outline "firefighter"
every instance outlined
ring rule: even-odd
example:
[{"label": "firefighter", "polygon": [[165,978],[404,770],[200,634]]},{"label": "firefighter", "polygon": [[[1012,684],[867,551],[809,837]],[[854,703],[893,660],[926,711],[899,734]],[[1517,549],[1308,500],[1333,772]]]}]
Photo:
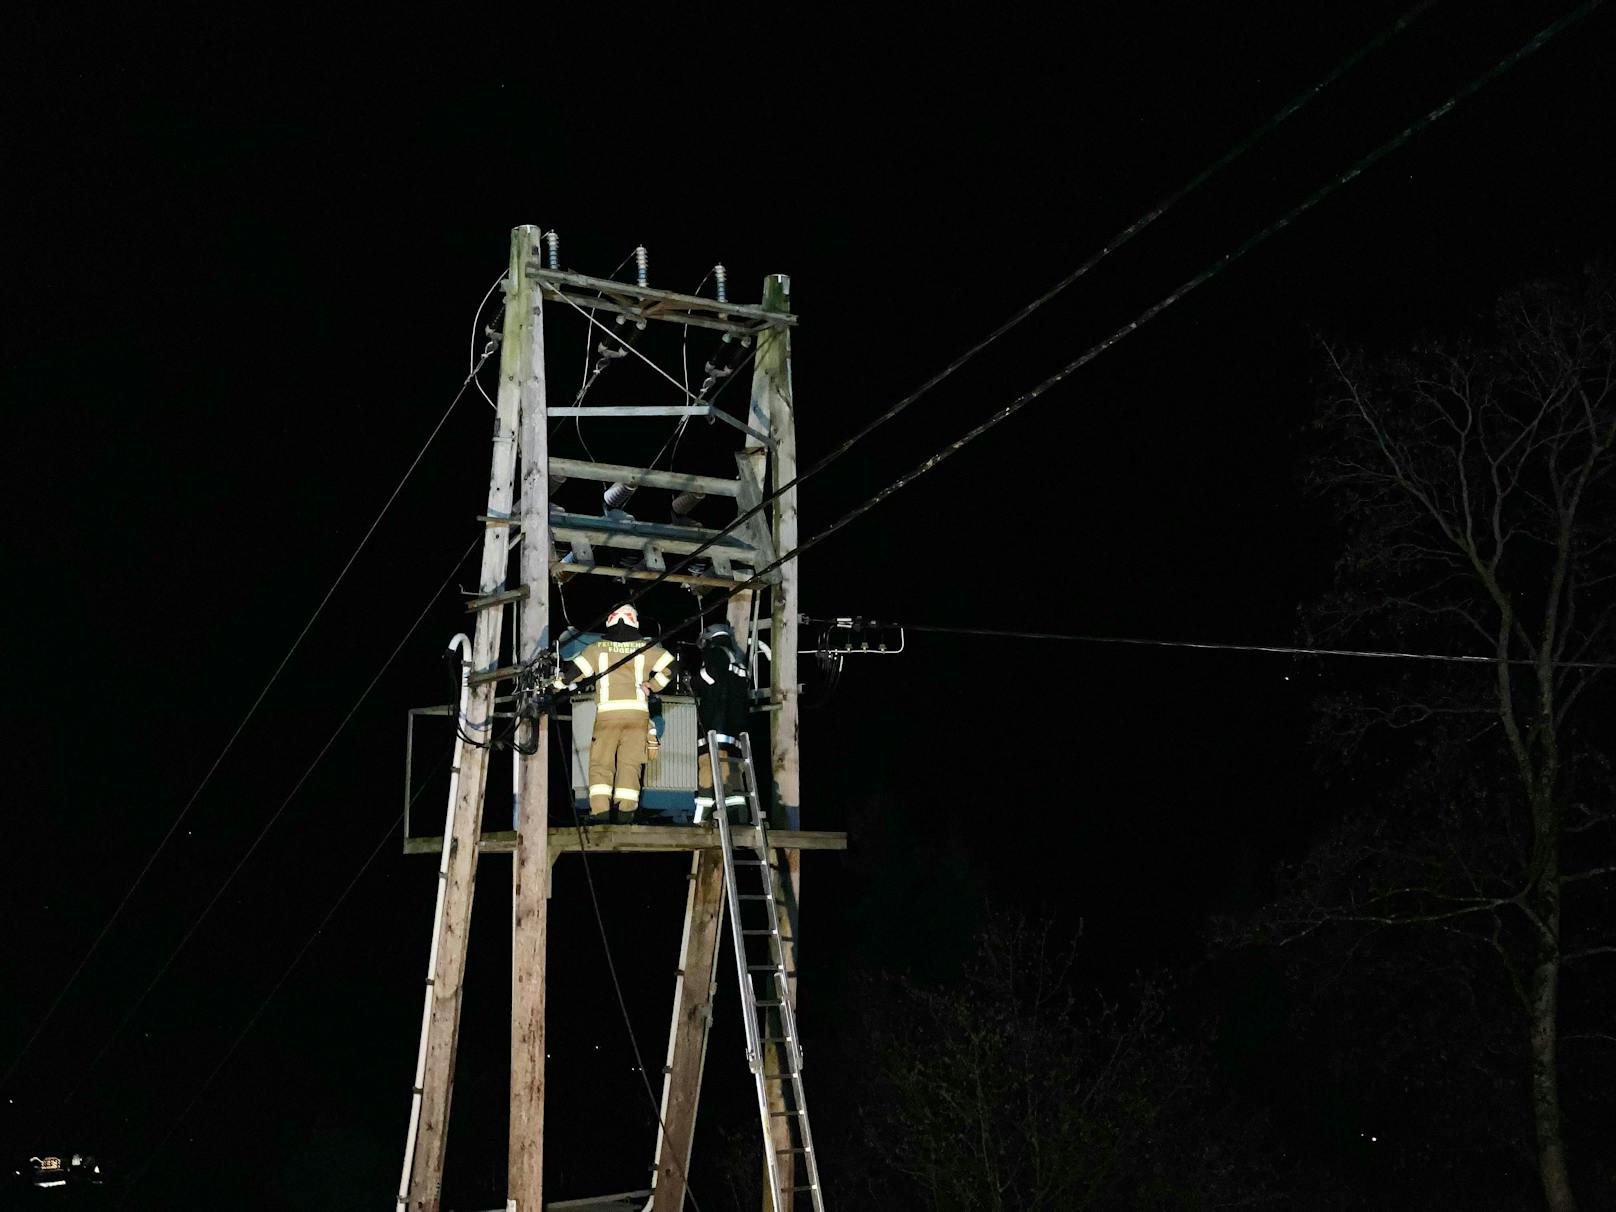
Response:
[{"label": "firefighter", "polygon": [[[751,683],[744,655],[741,651],[732,628],[726,622],[709,625],[700,635],[701,669],[695,681],[699,724],[697,769],[698,785],[695,801],[697,823],[708,821],[716,802],[711,754],[704,754],[709,730],[739,739],[746,729],[751,708]],[[719,776],[724,806],[732,821],[745,817],[746,797],[728,757],[721,751],[718,756]]]},{"label": "firefighter", "polygon": [[631,823],[638,808],[644,765],[648,759],[649,695],[666,687],[672,675],[673,656],[657,644],[646,645],[640,631],[638,614],[632,606],[622,605],[608,617],[604,638],[591,644],[572,659],[572,686],[585,677],[594,679],[596,707],[588,770],[590,811],[588,821],[596,824],[608,822],[614,802],[621,820]]}]

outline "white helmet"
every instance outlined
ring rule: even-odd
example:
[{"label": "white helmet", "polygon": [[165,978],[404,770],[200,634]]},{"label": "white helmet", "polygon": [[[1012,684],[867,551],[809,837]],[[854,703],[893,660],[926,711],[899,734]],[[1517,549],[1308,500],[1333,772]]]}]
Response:
[{"label": "white helmet", "polygon": [[606,626],[610,627],[618,623],[624,623],[638,630],[639,626],[639,620],[637,612],[632,605],[625,604],[619,607],[609,615]]}]

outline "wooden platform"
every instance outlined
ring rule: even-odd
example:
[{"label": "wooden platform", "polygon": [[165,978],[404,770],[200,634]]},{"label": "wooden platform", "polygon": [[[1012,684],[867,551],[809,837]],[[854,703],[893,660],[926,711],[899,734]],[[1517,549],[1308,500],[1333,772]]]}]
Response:
[{"label": "wooden platform", "polygon": [[[720,848],[717,829],[693,826],[606,825],[583,828],[584,845],[580,847],[579,830],[571,827],[553,827],[548,830],[548,844],[552,860],[561,853],[578,852],[586,847],[589,852],[643,853],[656,852],[688,852]],[[775,848],[793,850],[847,850],[846,832],[769,830],[769,838]],[[517,837],[515,831],[483,832],[479,847],[480,853],[514,853]],[[441,837],[417,837],[404,840],[404,854],[440,854],[443,842]]]}]

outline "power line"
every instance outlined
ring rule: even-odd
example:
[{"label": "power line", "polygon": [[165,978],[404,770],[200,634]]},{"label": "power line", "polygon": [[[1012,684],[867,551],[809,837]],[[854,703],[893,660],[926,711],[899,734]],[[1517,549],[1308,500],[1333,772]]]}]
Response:
[{"label": "power line", "polygon": [[331,584],[204,775],[145,862],[15,1058],[0,1078],[0,1088],[12,1077],[52,1019],[66,997],[121,915],[223,762],[353,566],[492,351],[492,343],[474,365]]},{"label": "power line", "polygon": [[697,1212],[701,1211],[691,1186],[684,1162],[676,1158],[659,1103],[650,1083],[613,958],[590,866],[588,849],[583,833],[583,827],[574,808],[574,825],[579,835],[579,843],[587,887],[612,985],[641,1079],[661,1131],[663,1140],[670,1148],[668,1155],[679,1172],[686,1195]]},{"label": "power line", "polygon": [[[601,350],[603,357],[595,372],[591,374],[590,355],[592,346],[590,329],[586,326],[584,333],[584,356],[579,389],[572,403],[573,408],[579,407],[595,381],[605,368],[605,348]],[[588,458],[593,461],[594,457],[583,436],[580,416],[574,416],[575,432],[579,443]],[[634,256],[634,250],[630,250],[608,277],[614,278]],[[596,308],[590,308],[587,317],[592,323]],[[596,291],[597,300],[603,297],[603,291]]]},{"label": "power line", "polygon": [[193,921],[148,984],[106,1038],[101,1047],[64,1101],[64,1106],[71,1102],[118,1037],[166,974],[175,960],[219,902],[319,764],[341,735],[364,702],[454,579],[461,566],[482,541],[480,535],[461,554],[398,643],[359,695],[325,743],[301,774],[279,806],[267,820],[198,916]]},{"label": "power line", "polygon": [[[1498,657],[1464,654],[1449,654],[1277,645],[1266,645],[1059,633],[990,628],[880,623],[869,620],[869,626],[900,627],[907,633],[954,635],[1031,640],[1123,645],[1300,656],[1364,658],[1496,666],[1500,661]],[[1557,660],[1550,663],[1555,667],[1600,670],[1616,669],[1616,662]],[[1537,667],[1538,662],[1527,658],[1505,658],[1502,664]],[[813,619],[814,623],[832,620]]]},{"label": "power line", "polygon": [[[1168,194],[1058,282],[1016,312],[921,385],[850,436],[844,442],[789,481],[772,490],[717,533],[629,595],[626,603],[636,603],[662,582],[686,568],[711,547],[749,521],[779,497],[820,473],[877,429],[891,421],[999,339],[1019,325],[1145,229],[1183,199],[1242,156],[1363,59],[1420,17],[1437,0],[1421,0],[1385,29],[1296,96],[1174,192]],[[589,626],[591,631],[607,618],[604,613]],[[653,369],[679,386],[669,375],[653,365]],[[590,323],[609,331],[589,317]],[[564,300],[581,312],[577,304]]]},{"label": "power line", "polygon": [[[1419,133],[1453,111],[1462,102],[1599,6],[1604,0],[1585,0],[1427,113],[1359,159],[1230,252],[1223,255],[1070,362],[850,510],[816,534],[755,572],[751,578],[722,593],[721,603],[760,583],[774,570],[827,539],[1014,414],[1224,270]],[[602,678],[656,642],[648,639],[644,646],[579,684]],[[704,617],[702,611],[663,633],[663,637],[679,634]]]},{"label": "power line", "polygon": [[[126,1187],[118,1208],[126,1203],[155,1159],[160,1154],[251,1032],[265,1011],[381,852],[405,818],[406,808],[389,824],[376,844],[266,994],[219,1061],[155,1147],[147,1151],[144,1163]],[[447,763],[450,757],[446,754],[410,799],[411,808],[425,790],[428,783]]]},{"label": "power line", "polygon": [[[468,367],[472,368],[472,373],[479,392],[491,408],[497,409],[497,404],[489,395],[475,376],[481,364],[476,355],[476,344],[478,333],[478,324],[487,301],[505,280],[507,271],[502,271],[487,291],[474,312],[468,348]],[[489,342],[483,356],[484,361],[491,353],[497,339],[490,333]]]}]

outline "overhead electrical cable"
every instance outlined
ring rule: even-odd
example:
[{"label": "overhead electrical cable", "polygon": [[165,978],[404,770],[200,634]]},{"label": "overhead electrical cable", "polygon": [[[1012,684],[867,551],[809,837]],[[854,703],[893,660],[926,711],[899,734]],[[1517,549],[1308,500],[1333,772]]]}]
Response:
[{"label": "overhead electrical cable", "polygon": [[479,535],[459,556],[445,578],[434,590],[403,636],[355,700],[314,758],[310,761],[280,804],[263,825],[199,914],[195,918],[146,986],[103,1042],[101,1047],[64,1100],[65,1104],[71,1101],[152,992],[162,980],[176,959],[209,916],[302,788],[419,627],[454,580],[461,566],[483,540]]},{"label": "overhead electrical cable", "polygon": [[491,342],[464,380],[332,582],[198,784],[150,854],[112,912],[47,1009],[37,1026],[0,1078],[0,1088],[16,1072],[118,920],[222,764],[348,574],[484,364],[491,355],[495,344]]},{"label": "overhead electrical cable", "polygon": [[[693,405],[697,399],[669,373],[631,343],[627,338],[610,327],[595,319],[593,312],[586,312],[585,308],[563,295],[557,297],[582,315],[589,325],[599,329],[621,345],[624,351],[632,354],[673,386],[679,389],[685,400]],[[581,402],[582,392],[575,403]]]},{"label": "overhead electrical cable", "polygon": [[[907,633],[963,636],[1238,652],[1295,656],[1359,658],[1496,666],[1500,659],[1495,656],[1285,645],[1266,645],[1047,632],[992,628],[891,623],[867,620],[869,626],[900,627]],[[1553,660],[1552,667],[1597,670],[1616,670],[1616,662],[1573,660]],[[1529,658],[1505,658],[1503,664],[1536,667],[1539,662]],[[832,622],[815,618],[814,622]]]},{"label": "overhead electrical cable", "polygon": [[[572,403],[573,408],[580,407],[595,381],[608,363],[604,346],[601,351],[602,359],[592,374],[590,366],[591,331],[586,327],[584,334],[584,356],[579,389]],[[581,416],[574,416],[576,438],[589,459],[594,462],[594,457],[582,433]],[[631,250],[613,270],[609,277],[613,278],[634,258],[635,250]],[[588,310],[588,317],[592,323],[596,308]],[[596,298],[601,299],[603,292],[596,291]]]},{"label": "overhead electrical cable", "polygon": [[[1129,321],[1004,406],[964,434],[956,438],[805,541],[754,572],[751,578],[725,591],[717,605],[762,582],[770,572],[823,542],[1069,377],[1073,373],[1145,325],[1202,284],[1206,283],[1419,133],[1453,111],[1461,103],[1601,5],[1605,0],[1585,0],[1409,125],[1352,164],[1232,250],[1211,263]],[[647,641],[642,647],[578,684],[584,685],[603,677],[659,641]],[[700,622],[704,615],[700,612],[664,632],[662,638],[677,634]]]},{"label": "overhead electrical cable", "polygon": [[[497,409],[497,404],[488,394],[476,376],[482,361],[486,361],[498,339],[491,330],[488,334],[488,342],[481,360],[477,358],[477,338],[479,334],[479,323],[483,310],[492,294],[505,282],[506,272],[502,271],[485,294],[474,313],[468,350],[468,364],[479,392],[491,408]],[[499,321],[496,316],[495,325]]]},{"label": "overhead electrical cable", "polygon": [[[1587,0],[1542,30],[1521,47],[1475,78],[1441,104],[1360,159],[1236,248],[1212,263],[1123,326],[1029,390],[1023,393],[978,425],[947,445],[813,536],[760,569],[748,580],[726,591],[725,600],[760,583],[767,574],[827,539],[992,428],[1016,413],[1087,363],[1160,314],[1190,292],[1215,276],[1358,176],[1386,155],[1400,147],[1415,135],[1444,117],[1461,103],[1528,56],[1540,49],[1561,32],[1599,7],[1603,0]],[[1115,249],[1121,241],[1115,240],[1066,279],[997,329],[981,342],[872,424],[861,431],[830,456],[778,489],[752,510],[731,524],[730,530],[756,513],[765,504],[818,471],[878,425],[896,414],[986,346],[1092,267],[1099,259]],[[1346,61],[1343,65],[1261,128],[1260,133],[1265,134],[1324,86],[1369,50],[1403,27],[1430,4],[1427,0],[1395,23],[1393,27]],[[1232,154],[1228,153],[1214,164],[1213,169],[1200,175],[1187,187],[1170,196],[1168,204],[1176,201],[1249,146],[1255,139],[1248,137]],[[1167,208],[1159,203],[1146,219],[1125,230],[1124,238],[1130,238]],[[698,613],[665,632],[664,636],[678,633],[699,622],[703,616]],[[616,668],[632,658],[631,653],[610,668]],[[677,382],[653,364],[651,365],[677,386]],[[240,864],[226,881],[226,887],[240,868]],[[589,316],[590,323],[603,328]],[[655,641],[647,641],[645,648]]]},{"label": "overhead electrical cable", "polygon": [[[1099,263],[1133,239],[1182,200],[1244,155],[1370,53],[1392,39],[1426,12],[1438,0],[1422,0],[1301,92],[1176,190],[1166,195],[1050,288],[1018,310],[971,347],[795,477],[762,496],[756,504],[740,513],[733,521],[629,595],[626,603],[635,604],[654,588],[685,569],[710,548],[742,526],[785,493],[819,474],[883,425],[887,424],[997,341],[1090,272]],[[671,376],[634,351],[663,377],[680,386]],[[589,316],[587,320],[622,343],[622,339]],[[605,614],[589,625],[591,632],[605,621]],[[569,300],[564,300],[582,315],[584,310]]]},{"label": "overhead electrical cable", "polygon": [[[407,807],[391,821],[378,841],[264,996],[248,1020],[204,1081],[155,1146],[145,1152],[144,1162],[125,1188],[118,1207],[124,1206],[155,1159],[163,1150],[223,1070],[357,885],[404,821]],[[409,798],[411,808],[437,773],[448,764],[452,750],[425,777],[422,786]]]},{"label": "overhead electrical cable", "polygon": [[[582,823],[574,810],[574,824],[579,836],[579,852],[583,860],[583,868],[601,943],[612,985],[642,1083],[661,1131],[663,1143],[671,1145],[666,1123],[661,1112],[661,1106],[650,1083],[618,975],[592,875],[588,849]],[[667,1156],[679,1172],[686,1195],[696,1212],[700,1212],[700,1206],[690,1185],[684,1162],[677,1158],[675,1152],[670,1151]]]}]

